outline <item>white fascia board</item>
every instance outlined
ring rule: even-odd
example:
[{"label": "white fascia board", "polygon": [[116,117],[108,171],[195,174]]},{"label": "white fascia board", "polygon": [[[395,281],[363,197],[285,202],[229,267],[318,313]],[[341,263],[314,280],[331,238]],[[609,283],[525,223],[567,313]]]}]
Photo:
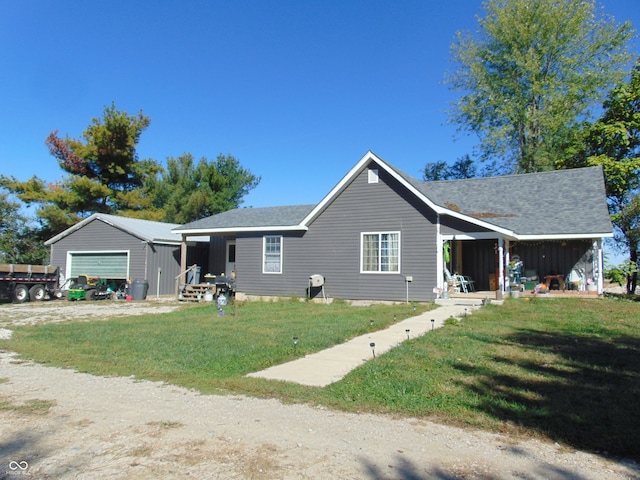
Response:
[{"label": "white fascia board", "polygon": [[595,233],[573,234],[564,234],[542,235],[516,235],[516,240],[556,240],[579,239],[589,239],[606,238],[610,238],[615,235],[611,232],[606,233]]},{"label": "white fascia board", "polygon": [[511,240],[515,240],[515,237],[509,236],[501,236],[498,232],[492,231],[490,232],[482,232],[472,233],[474,232],[443,234],[441,235],[442,239],[447,240],[477,240],[496,239],[500,237]]},{"label": "white fascia board", "polygon": [[85,219],[74,225],[48,240],[44,242],[44,245],[50,245],[64,238],[74,232],[78,230],[91,221],[99,217],[99,215],[94,213]]},{"label": "white fascia board", "polygon": [[298,231],[307,231],[308,227],[305,225],[293,225],[289,226],[273,226],[251,227],[230,227],[206,229],[194,229],[184,230],[176,229],[171,231],[177,234],[185,234],[190,236],[207,235],[214,235],[224,233],[262,232]]},{"label": "white fascia board", "polygon": [[301,222],[301,225],[308,225],[343,188],[360,172],[369,161],[374,160],[383,163],[369,150],[340,181],[312,210]]},{"label": "white fascia board", "polygon": [[301,222],[304,225],[308,225],[325,207],[329,203],[333,200],[333,198],[341,192],[347,184],[351,182],[364,168],[369,162],[374,161],[387,172],[413,193],[421,200],[438,213],[443,213],[447,214],[451,212],[438,206],[411,185],[392,168],[371,151],[368,151],[340,181],[323,199]]},{"label": "white fascia board", "polygon": [[308,225],[343,188],[370,162],[374,161],[388,173],[429,207],[439,214],[455,217],[473,224],[502,234],[506,236],[514,236],[512,231],[498,227],[492,224],[470,217],[440,206],[432,202],[431,200],[409,183],[390,166],[371,151],[368,151],[359,161],[307,216],[302,220],[301,224]]}]

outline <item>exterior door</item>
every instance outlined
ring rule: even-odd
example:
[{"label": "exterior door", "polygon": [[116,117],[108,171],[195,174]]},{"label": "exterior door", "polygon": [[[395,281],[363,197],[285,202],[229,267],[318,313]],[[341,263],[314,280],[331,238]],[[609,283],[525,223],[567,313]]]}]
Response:
[{"label": "exterior door", "polygon": [[228,240],[226,243],[226,253],[225,270],[225,274],[235,279],[235,268],[236,256],[236,240]]}]

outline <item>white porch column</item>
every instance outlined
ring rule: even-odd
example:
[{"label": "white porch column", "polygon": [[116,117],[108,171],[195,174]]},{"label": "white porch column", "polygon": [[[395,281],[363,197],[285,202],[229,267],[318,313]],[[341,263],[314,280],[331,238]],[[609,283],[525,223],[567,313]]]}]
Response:
[{"label": "white porch column", "polygon": [[444,288],[444,271],[443,248],[443,241],[441,233],[440,222],[440,216],[441,215],[437,214],[436,221],[436,244],[437,248],[436,257],[437,280],[436,285],[437,288]]},{"label": "white porch column", "polygon": [[504,241],[501,236],[498,240],[498,245],[499,267],[498,265],[499,271],[498,280],[499,284],[498,286],[498,290],[502,295],[505,291],[504,274]]},{"label": "white porch column", "polygon": [[505,252],[504,256],[505,260],[503,273],[505,288],[505,292],[510,290],[510,277],[509,273],[510,257],[510,252],[509,254],[510,246],[510,241],[506,239],[505,244]]},{"label": "white porch column", "polygon": [[599,240],[594,241],[593,246],[594,251],[597,256],[597,271],[595,272],[597,275],[595,279],[597,282],[597,289],[598,295],[602,295],[604,291],[604,258],[603,243],[602,239],[597,239]]}]

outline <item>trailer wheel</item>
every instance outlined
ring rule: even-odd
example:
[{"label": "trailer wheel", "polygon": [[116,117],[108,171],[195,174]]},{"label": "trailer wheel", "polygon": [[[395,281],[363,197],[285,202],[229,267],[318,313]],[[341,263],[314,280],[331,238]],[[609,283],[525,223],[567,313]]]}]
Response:
[{"label": "trailer wheel", "polygon": [[26,285],[19,284],[15,286],[13,294],[13,301],[16,303],[22,303],[26,302],[29,298],[29,291]]},{"label": "trailer wheel", "polygon": [[46,291],[43,285],[37,284],[32,286],[29,290],[29,296],[31,301],[43,301],[46,295]]}]

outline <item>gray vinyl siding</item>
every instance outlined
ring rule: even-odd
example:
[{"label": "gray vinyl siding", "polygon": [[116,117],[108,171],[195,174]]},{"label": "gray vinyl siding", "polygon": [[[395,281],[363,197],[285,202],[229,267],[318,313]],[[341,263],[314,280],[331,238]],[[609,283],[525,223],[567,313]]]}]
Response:
[{"label": "gray vinyl siding", "polygon": [[[409,286],[409,299],[422,301],[434,298],[433,289],[436,285],[436,241],[435,214],[383,170],[379,168],[379,183],[368,184],[366,168],[333,201],[311,224],[307,232],[283,232],[283,272],[279,274],[262,274],[262,250],[263,234],[244,234],[237,237],[237,291],[252,295],[288,295],[305,296],[311,274],[325,275],[325,290],[328,297],[351,299],[404,300],[406,296],[405,274],[413,276],[413,281]],[[361,232],[392,232],[400,232],[400,273],[360,273]]]},{"label": "gray vinyl siding", "polygon": [[163,295],[175,293],[175,276],[179,274],[180,252],[180,245],[150,244],[129,233],[107,224],[99,220],[95,220],[59,240],[51,245],[51,263],[60,267],[62,272],[67,273],[67,254],[69,252],[129,251],[129,279],[145,279],[149,284],[149,295],[155,295],[157,291],[157,269],[161,268],[161,283],[159,293]]},{"label": "gray vinyl siding", "polygon": [[[454,217],[445,216],[441,216],[441,234],[446,235],[469,234],[486,233],[491,231],[487,229]],[[497,239],[498,235],[499,234],[495,234]]]}]

